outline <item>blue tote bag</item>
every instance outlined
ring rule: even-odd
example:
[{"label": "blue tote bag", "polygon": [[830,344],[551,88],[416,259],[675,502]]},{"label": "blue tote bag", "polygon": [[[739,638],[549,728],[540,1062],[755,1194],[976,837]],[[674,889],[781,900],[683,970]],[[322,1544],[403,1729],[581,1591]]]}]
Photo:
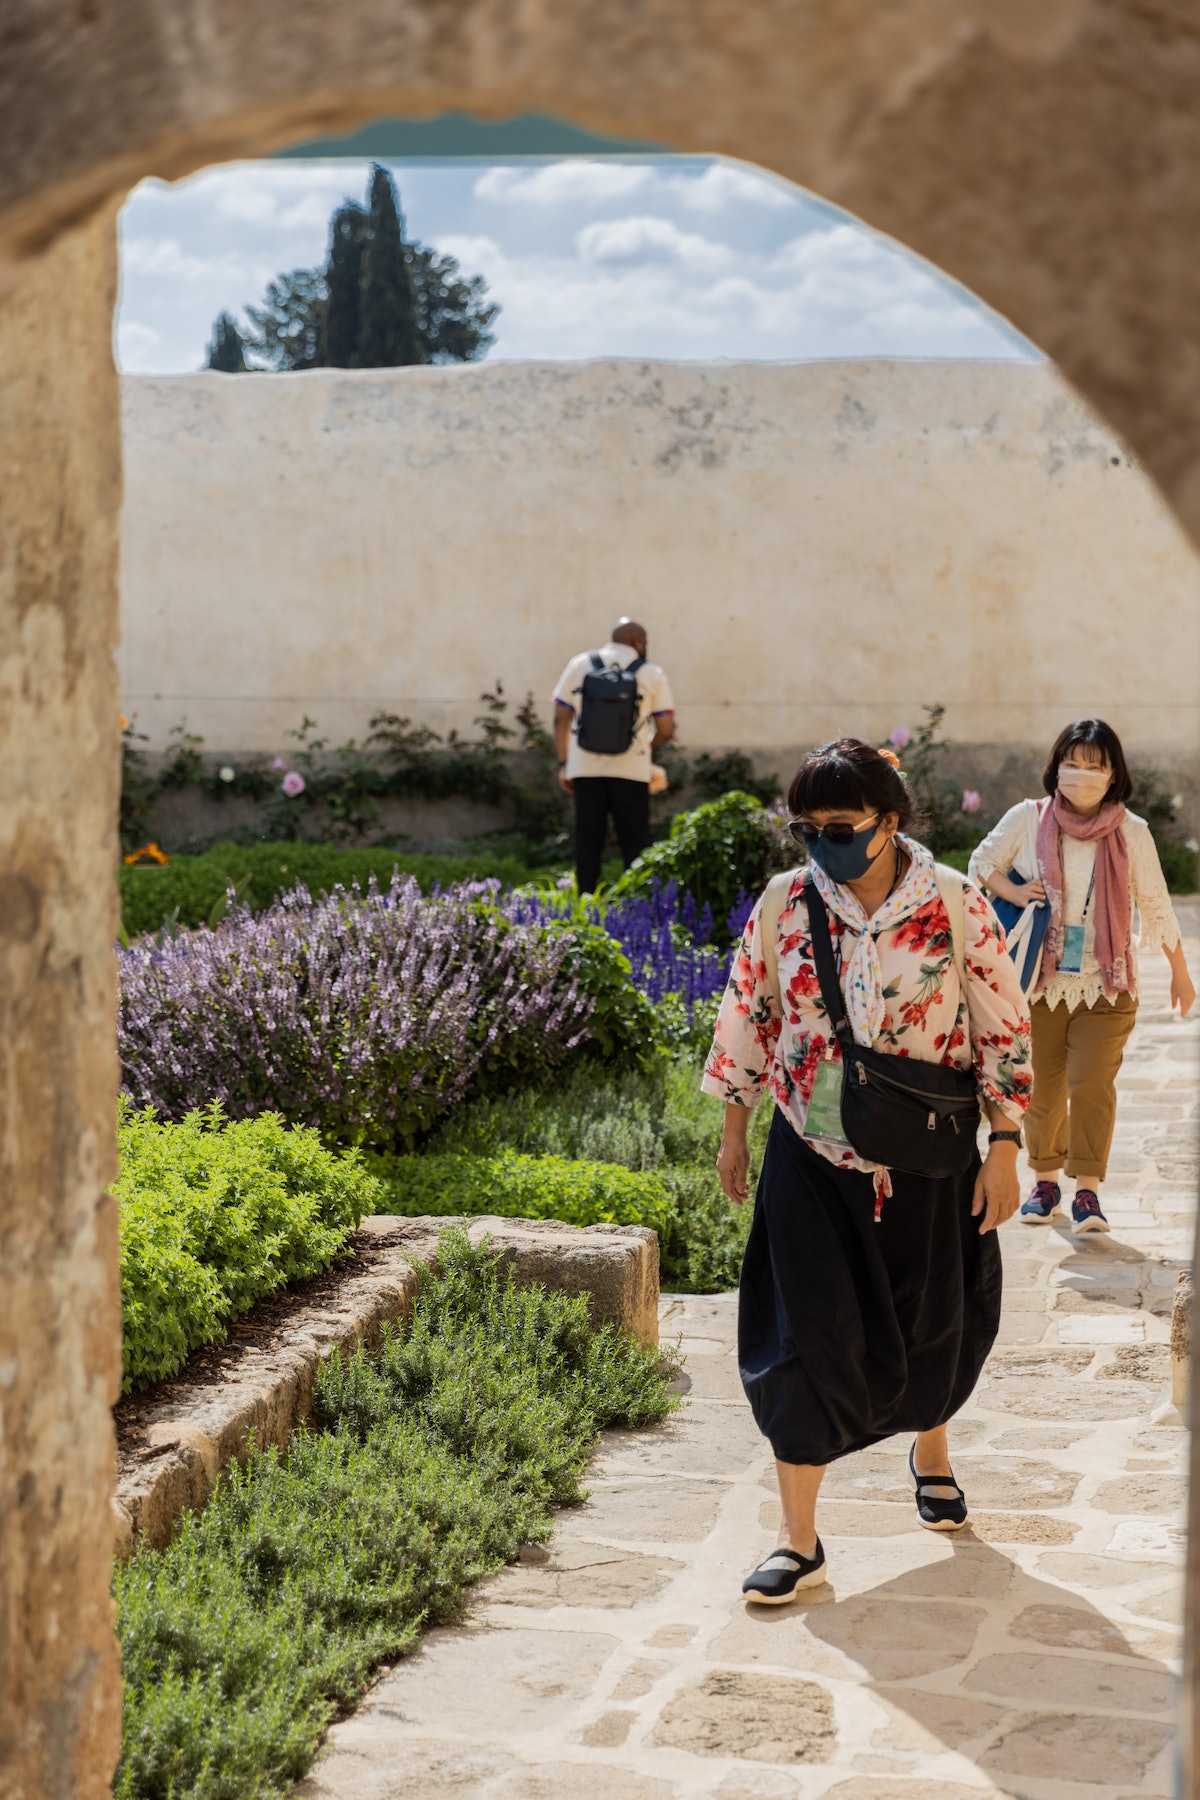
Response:
[{"label": "blue tote bag", "polygon": [[[1008,952],[1015,964],[1023,991],[1028,995],[1032,990],[1039,974],[1050,917],[1049,903],[1041,900],[1023,908],[992,894],[990,898],[995,913],[1005,932]],[[1026,858],[1027,866],[1037,871],[1037,835],[1039,804],[1031,800],[1027,805],[1027,835]],[[1015,867],[1007,871],[1007,879],[1017,886],[1024,886],[1034,876],[1026,876]]]}]

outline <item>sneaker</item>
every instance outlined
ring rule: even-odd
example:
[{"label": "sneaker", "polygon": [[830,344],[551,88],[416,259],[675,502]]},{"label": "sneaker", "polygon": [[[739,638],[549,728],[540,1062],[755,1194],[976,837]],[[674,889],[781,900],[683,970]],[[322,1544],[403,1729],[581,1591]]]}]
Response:
[{"label": "sneaker", "polygon": [[1089,1232],[1108,1232],[1110,1227],[1101,1210],[1097,1195],[1091,1190],[1078,1188],[1071,1207],[1074,1235]]},{"label": "sneaker", "polygon": [[784,1604],[796,1598],[801,1590],[821,1585],[827,1579],[825,1553],[818,1537],[812,1558],[806,1558],[797,1551],[787,1548],[776,1549],[744,1579],[742,1590],[747,1598],[759,1604],[775,1605]]},{"label": "sneaker", "polygon": [[1061,1199],[1061,1191],[1058,1183],[1048,1180],[1038,1180],[1028,1199],[1021,1206],[1019,1217],[1026,1223],[1035,1225],[1048,1223],[1053,1214],[1058,1210]]}]

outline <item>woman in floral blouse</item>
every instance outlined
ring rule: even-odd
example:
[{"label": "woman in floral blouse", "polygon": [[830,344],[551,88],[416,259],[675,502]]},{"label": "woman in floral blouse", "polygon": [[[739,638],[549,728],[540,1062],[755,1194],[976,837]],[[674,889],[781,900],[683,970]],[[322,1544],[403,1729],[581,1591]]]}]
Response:
[{"label": "woman in floral blouse", "polygon": [[[780,1603],[825,1579],[825,1560],[814,1522],[817,1496],[826,1463],[900,1432],[916,1434],[909,1460],[922,1525],[955,1530],[967,1521],[966,1503],[948,1464],[946,1425],[971,1393],[994,1340],[1000,1313],[1001,1261],[994,1230],[1017,1210],[1019,1129],[1030,1089],[1029,1011],[990,904],[964,884],[965,991],[956,965],[952,927],[929,850],[903,833],[915,815],[911,795],[890,754],[844,738],[809,755],[792,784],[788,803],[809,848],[809,864],[792,876],[777,924],[777,990],[764,957],[761,898],[748,923],[719,1014],[702,1088],[726,1102],[718,1169],[725,1192],[739,1205],[748,1197],[748,1113],[769,1091],[775,1106],[740,1283],[739,1360],[746,1395],[776,1457],[783,1518],[776,1551],[745,1579],[744,1591],[757,1601]],[[828,1128],[805,1135],[818,1063],[842,1058],[820,992],[803,893],[811,880],[824,901],[847,1014],[857,1044],[974,1073],[991,1132],[1005,1134],[959,1178],[929,1179],[866,1163]]]}]

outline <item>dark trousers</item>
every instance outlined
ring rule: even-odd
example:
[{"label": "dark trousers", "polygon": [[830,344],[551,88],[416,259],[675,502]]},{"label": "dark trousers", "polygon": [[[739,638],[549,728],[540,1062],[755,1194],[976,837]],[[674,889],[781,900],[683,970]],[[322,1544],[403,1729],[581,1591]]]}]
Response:
[{"label": "dark trousers", "polygon": [[651,842],[649,811],[649,783],[644,781],[610,777],[575,777],[573,781],[575,812],[575,854],[577,881],[580,892],[593,892],[599,882],[610,814],[626,868]]}]

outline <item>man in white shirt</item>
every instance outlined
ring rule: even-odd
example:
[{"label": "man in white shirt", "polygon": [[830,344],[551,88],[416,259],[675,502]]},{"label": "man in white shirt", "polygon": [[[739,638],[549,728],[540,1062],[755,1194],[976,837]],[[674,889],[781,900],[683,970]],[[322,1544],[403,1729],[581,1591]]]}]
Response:
[{"label": "man in white shirt", "polygon": [[[610,815],[623,858],[627,867],[650,843],[649,799],[654,751],[673,737],[675,728],[673,700],[663,669],[647,661],[647,635],[644,626],[623,617],[601,651],[580,653],[569,662],[553,692],[559,785],[574,797],[576,874],[580,892],[593,892],[599,881]],[[584,724],[584,680],[598,671],[597,662],[607,670],[632,670],[637,685],[636,708],[627,747],[601,752],[580,746],[580,727]]]}]

